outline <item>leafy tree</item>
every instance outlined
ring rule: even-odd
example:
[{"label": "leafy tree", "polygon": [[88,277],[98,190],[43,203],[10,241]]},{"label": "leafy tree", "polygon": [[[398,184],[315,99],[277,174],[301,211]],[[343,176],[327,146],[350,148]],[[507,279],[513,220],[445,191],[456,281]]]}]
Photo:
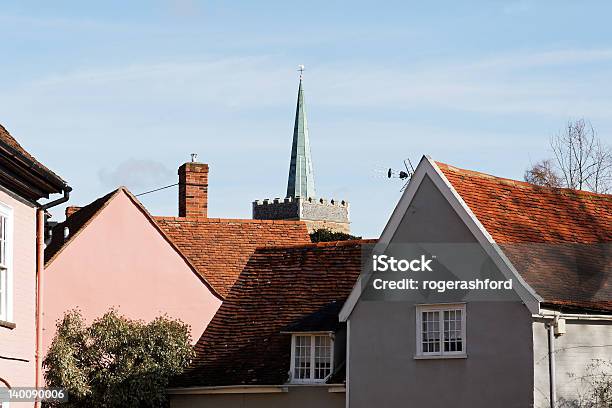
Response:
[{"label": "leafy tree", "polygon": [[334,232],[329,229],[325,228],[321,228],[314,231],[310,234],[311,241],[314,243],[319,242],[324,242],[337,241],[350,240],[361,239],[361,236],[354,236],[346,233],[338,232]]},{"label": "leafy tree", "polygon": [[534,165],[525,172],[524,178],[527,182],[541,186],[558,188],[564,185],[562,178],[557,174],[551,160],[542,160]]},{"label": "leafy tree", "polygon": [[194,355],[189,332],[189,326],[178,320],[172,320],[165,316],[158,317],[148,324],[121,316],[113,309],[87,326],[78,309],[66,313],[63,319],[57,323],[57,332],[44,361],[45,377],[48,386],[65,388],[69,396],[69,401],[54,406],[79,408],[84,407],[102,408],[111,407],[142,408],[147,407],[162,407],[166,405],[165,390],[171,377],[180,374],[190,362]]}]

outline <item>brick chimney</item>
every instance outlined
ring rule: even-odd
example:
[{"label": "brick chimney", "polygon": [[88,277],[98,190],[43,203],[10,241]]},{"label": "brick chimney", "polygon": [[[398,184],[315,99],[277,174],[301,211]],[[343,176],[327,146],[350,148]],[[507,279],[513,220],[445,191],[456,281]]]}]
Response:
[{"label": "brick chimney", "polygon": [[208,191],[208,178],[209,168],[208,164],[193,162],[182,164],[178,171],[179,179],[179,217],[207,217]]},{"label": "brick chimney", "polygon": [[65,215],[67,219],[69,217],[81,209],[81,207],[77,206],[69,206],[65,208]]}]

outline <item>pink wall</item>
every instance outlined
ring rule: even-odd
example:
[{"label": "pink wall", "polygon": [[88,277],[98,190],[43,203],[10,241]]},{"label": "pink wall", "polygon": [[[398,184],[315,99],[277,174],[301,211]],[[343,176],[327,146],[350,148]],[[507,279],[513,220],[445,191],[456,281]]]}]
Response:
[{"label": "pink wall", "polygon": [[[16,199],[0,189],[0,203],[12,208],[13,218],[13,263],[12,267],[13,283],[13,300],[12,304],[13,314],[12,323],[17,324],[13,330],[0,326],[0,356],[22,359],[28,362],[12,361],[0,358],[0,377],[8,381],[12,387],[32,387],[35,383],[35,372],[36,325],[35,321],[36,297],[36,209],[30,205]],[[15,404],[10,406],[32,406],[33,404]]]},{"label": "pink wall", "polygon": [[181,320],[190,325],[193,342],[197,341],[219,307],[221,302],[195,274],[183,259],[162,236],[141,211],[122,190],[108,204],[106,208],[67,245],[45,269],[44,294],[44,320],[43,347],[47,350],[55,333],[55,322],[62,317],[65,311],[78,307],[89,321],[100,316],[113,306],[128,317],[149,321],[164,313]]}]

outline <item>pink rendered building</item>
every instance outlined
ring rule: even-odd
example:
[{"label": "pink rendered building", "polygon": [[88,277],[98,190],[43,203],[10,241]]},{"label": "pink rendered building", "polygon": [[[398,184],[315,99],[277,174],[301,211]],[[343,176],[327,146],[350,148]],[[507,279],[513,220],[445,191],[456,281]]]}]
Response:
[{"label": "pink rendered building", "polygon": [[179,217],[153,217],[127,189],[122,187],[82,208],[68,207],[66,220],[53,228],[52,238],[45,251],[44,348],[48,348],[55,334],[56,323],[67,310],[79,308],[88,321],[100,316],[112,307],[128,317],[148,321],[162,314],[177,318],[190,325],[193,343],[197,341],[235,282],[255,248],[262,246],[310,242],[305,223],[297,221],[268,221],[207,218],[208,165],[193,162],[184,164],[179,170]]}]

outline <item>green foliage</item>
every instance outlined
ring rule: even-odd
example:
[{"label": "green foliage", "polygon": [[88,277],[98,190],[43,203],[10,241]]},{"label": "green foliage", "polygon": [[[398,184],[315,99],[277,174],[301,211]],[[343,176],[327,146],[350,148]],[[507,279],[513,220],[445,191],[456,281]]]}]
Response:
[{"label": "green foliage", "polygon": [[120,316],[115,310],[111,310],[87,327],[79,311],[74,310],[66,313],[62,321],[58,322],[56,335],[43,363],[47,385],[51,387],[64,387],[69,395],[69,401],[56,405],[63,407],[89,407],[98,408],[123,407],[127,408],[154,407],[162,407],[166,405],[165,390],[171,377],[180,374],[194,357],[194,351],[190,344],[189,326],[177,320],[173,320],[166,317],[159,317],[147,324]]},{"label": "green foliage", "polygon": [[314,243],[319,242],[342,241],[345,240],[357,240],[362,238],[360,237],[351,235],[346,233],[338,232],[334,232],[329,229],[322,228],[316,230],[310,234],[311,241]]}]

